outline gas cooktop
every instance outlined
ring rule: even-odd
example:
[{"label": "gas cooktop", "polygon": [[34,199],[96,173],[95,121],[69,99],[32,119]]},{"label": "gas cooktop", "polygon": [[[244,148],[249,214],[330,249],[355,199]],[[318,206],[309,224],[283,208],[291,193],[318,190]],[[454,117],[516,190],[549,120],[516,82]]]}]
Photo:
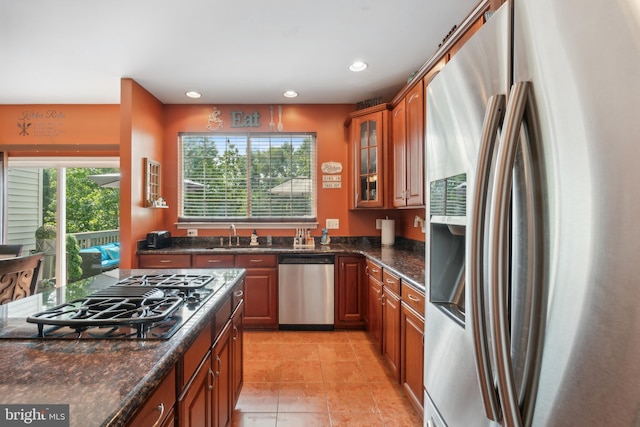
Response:
[{"label": "gas cooktop", "polygon": [[37,325],[38,331],[35,337],[57,339],[168,339],[225,283],[224,278],[212,275],[171,274],[130,276],[109,287],[83,298],[59,305],[29,316],[26,321]]}]

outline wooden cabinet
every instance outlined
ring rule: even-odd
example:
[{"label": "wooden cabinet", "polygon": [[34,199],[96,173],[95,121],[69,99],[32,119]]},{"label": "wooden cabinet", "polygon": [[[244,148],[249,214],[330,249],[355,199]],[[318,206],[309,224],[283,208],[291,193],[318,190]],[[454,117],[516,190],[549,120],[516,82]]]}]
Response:
[{"label": "wooden cabinet", "polygon": [[354,200],[354,208],[380,208],[387,207],[386,194],[386,172],[388,159],[387,146],[389,127],[389,115],[387,103],[352,113],[352,151],[354,172],[353,176]]},{"label": "wooden cabinet", "polygon": [[393,207],[420,206],[424,205],[424,134],[425,130],[424,111],[424,87],[419,81],[392,110],[393,160],[393,186],[394,190],[393,201]]},{"label": "wooden cabinet", "polygon": [[278,328],[277,259],[276,255],[254,254],[238,254],[236,257],[236,267],[242,268],[246,268],[244,299],[245,306],[244,311],[244,326],[247,328],[269,328],[274,329]]},{"label": "wooden cabinet", "polygon": [[393,207],[399,207],[406,206],[406,177],[407,173],[406,164],[406,103],[404,97],[393,109],[391,114],[392,140],[393,166]]},{"label": "wooden cabinet", "polygon": [[400,368],[401,364],[400,357],[400,297],[389,287],[383,285],[382,296],[382,354],[384,359],[394,378],[399,382],[400,376]]},{"label": "wooden cabinet", "polygon": [[382,303],[382,286],[373,277],[369,276],[368,280],[369,284],[369,294],[368,317],[368,331],[373,342],[380,352],[382,351],[382,320],[383,316]]},{"label": "wooden cabinet", "polygon": [[349,256],[337,255],[335,264],[336,268],[335,275],[335,319],[334,323],[336,328],[363,327],[365,320],[365,306],[366,300],[364,296],[366,289],[364,285],[365,281],[365,263],[363,256]]},{"label": "wooden cabinet", "polygon": [[174,425],[174,406],[176,399],[176,371],[174,366],[165,377],[143,406],[140,409],[128,425],[133,427],[138,426],[170,426]]},{"label": "wooden cabinet", "polygon": [[227,322],[225,327],[220,334],[215,342],[211,352],[212,361],[212,367],[214,378],[212,394],[213,404],[213,411],[212,427],[226,427],[230,424],[232,413],[232,400],[233,392],[231,384],[232,373],[231,368],[232,363],[231,354],[231,322]]},{"label": "wooden cabinet", "polygon": [[192,265],[193,268],[231,268],[235,266],[235,254],[193,254]]},{"label": "wooden cabinet", "polygon": [[163,269],[184,268],[191,268],[191,255],[187,254],[141,254],[139,257],[139,268],[159,268]]},{"label": "wooden cabinet", "polygon": [[[409,304],[405,303],[403,294],[403,300],[401,304],[401,334],[401,359],[400,364],[401,368],[400,381],[405,393],[418,413],[422,414],[424,409],[423,394],[424,352],[424,317],[420,316]],[[403,286],[403,293],[405,289]]]},{"label": "wooden cabinet", "polygon": [[212,393],[214,380],[214,373],[212,369],[212,359],[211,352],[209,349],[198,367],[194,376],[190,378],[186,388],[181,394],[178,403],[178,413],[179,421],[178,425],[183,426],[198,426],[209,427],[213,418],[213,409],[211,393]]},{"label": "wooden cabinet", "polygon": [[232,408],[234,408],[238,400],[243,384],[243,358],[244,344],[243,333],[244,329],[243,325],[244,309],[244,302],[242,299],[234,310],[231,321],[232,332],[231,341],[231,370]]},{"label": "wooden cabinet", "polygon": [[419,82],[406,96],[406,124],[407,128],[406,133],[406,166],[407,170],[406,175],[406,206],[421,206],[425,204],[424,199],[424,150],[425,118],[424,114],[425,108],[424,86]]},{"label": "wooden cabinet", "polygon": [[224,427],[230,425],[232,414],[243,384],[243,345],[244,281],[236,284],[232,294],[216,312],[209,323],[185,352],[179,364],[180,392],[178,402],[178,426],[189,426]]}]

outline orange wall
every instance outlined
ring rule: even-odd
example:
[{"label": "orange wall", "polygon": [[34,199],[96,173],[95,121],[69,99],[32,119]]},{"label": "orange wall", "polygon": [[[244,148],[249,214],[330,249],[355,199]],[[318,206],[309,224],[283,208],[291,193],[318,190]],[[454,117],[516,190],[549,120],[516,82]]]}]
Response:
[{"label": "orange wall", "polygon": [[120,105],[0,105],[0,150],[7,152],[11,155],[41,155],[49,153],[53,155],[100,155],[117,156],[119,149],[119,127]]},{"label": "orange wall", "polygon": [[[165,222],[164,213],[170,209],[154,209],[145,207],[144,174],[145,170],[145,157],[160,162],[162,166],[170,162],[165,162],[163,144],[163,105],[152,95],[141,86],[131,79],[121,79],[121,134],[120,138],[121,150],[120,158],[121,170],[121,188],[120,192],[121,214],[120,224],[121,242],[121,251],[120,268],[133,268],[137,266],[137,258],[135,254],[137,240],[144,239],[148,231],[162,228]],[[171,160],[176,158],[169,156]]]},{"label": "orange wall", "polygon": [[[207,126],[214,107],[220,111],[219,118],[225,123],[218,132],[243,132],[268,131],[269,105],[164,105],[132,79],[124,78],[121,82],[121,105],[0,105],[0,149],[12,155],[120,156],[121,168],[121,268],[133,268],[138,265],[135,255],[136,241],[145,238],[147,232],[158,229],[167,229],[177,236],[186,236],[186,230],[176,230],[177,212],[172,207],[177,207],[177,138],[179,132],[208,132]],[[388,217],[396,220],[396,235],[423,241],[426,236],[413,226],[413,219],[417,215],[424,219],[424,209],[349,210],[349,129],[344,126],[345,120],[354,109],[352,105],[320,105],[283,105],[283,123],[285,132],[316,132],[318,145],[318,216],[319,228],[312,233],[318,237],[327,217],[339,219],[341,228],[329,232],[335,236],[380,236],[380,231],[375,229],[375,219]],[[162,192],[170,209],[155,209],[144,207],[144,160],[148,157],[162,164]],[[329,161],[342,163],[342,189],[322,189],[320,165]],[[231,128],[231,111],[240,111],[246,114],[259,113],[260,127]],[[264,230],[260,233],[281,236],[292,235],[293,230]],[[199,236],[220,235],[220,230],[199,230]],[[278,121],[276,105],[274,121]]]},{"label": "orange wall", "polygon": [[[371,222],[366,215],[362,216],[357,213],[349,214],[348,185],[348,129],[344,127],[345,120],[353,109],[353,105],[283,105],[282,118],[284,132],[316,132],[318,147],[318,206],[317,219],[321,226],[311,234],[319,236],[327,218],[339,219],[341,227],[337,230],[331,230],[330,234],[343,236],[375,234],[375,221]],[[269,131],[270,111],[269,105],[165,105],[164,110],[165,135],[164,148],[167,158],[177,158],[178,149],[177,142],[179,132],[208,132],[207,128],[209,117],[216,107],[220,113],[218,117],[224,124],[217,132],[250,132]],[[177,206],[177,189],[178,181],[177,162],[166,162],[163,166],[163,189],[169,206]],[[319,168],[321,164],[329,161],[342,163],[342,189],[321,189],[322,173]],[[232,112],[238,112],[252,116],[258,112],[260,127],[231,128]],[[165,227],[177,236],[186,236],[186,230],[177,230],[174,225],[177,220],[177,212],[170,208],[166,218]],[[263,230],[262,234],[282,235],[287,236],[293,234],[294,230]],[[204,230],[199,230],[199,236],[220,235],[220,230]],[[278,122],[277,105],[274,109],[274,122]],[[241,230],[240,234],[249,232]]]}]

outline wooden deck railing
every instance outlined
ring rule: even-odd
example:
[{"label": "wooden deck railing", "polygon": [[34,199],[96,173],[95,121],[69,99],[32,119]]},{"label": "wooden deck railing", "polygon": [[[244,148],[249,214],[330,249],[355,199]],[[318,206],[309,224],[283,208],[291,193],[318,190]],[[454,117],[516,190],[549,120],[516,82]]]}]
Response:
[{"label": "wooden deck railing", "polygon": [[72,233],[76,238],[79,244],[81,249],[88,248],[94,246],[101,245],[109,243],[118,242],[119,240],[119,230],[117,229],[115,230],[105,230],[101,231],[89,232]]}]

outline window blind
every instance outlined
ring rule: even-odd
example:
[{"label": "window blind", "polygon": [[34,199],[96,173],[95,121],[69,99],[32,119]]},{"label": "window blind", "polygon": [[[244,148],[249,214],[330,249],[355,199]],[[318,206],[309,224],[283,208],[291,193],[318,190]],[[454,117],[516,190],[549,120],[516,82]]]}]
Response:
[{"label": "window blind", "polygon": [[316,217],[316,181],[315,177],[316,163],[316,135],[312,133],[237,133],[229,134],[183,133],[179,135],[180,179],[179,216],[181,220],[268,220],[311,219]]}]

